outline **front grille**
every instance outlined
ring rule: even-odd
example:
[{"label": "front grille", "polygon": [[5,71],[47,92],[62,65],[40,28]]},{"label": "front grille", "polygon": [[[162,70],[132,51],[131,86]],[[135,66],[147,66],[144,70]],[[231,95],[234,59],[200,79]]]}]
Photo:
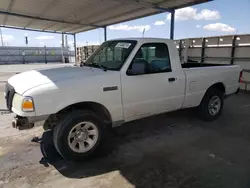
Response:
[{"label": "front grille", "polygon": [[14,88],[8,83],[6,83],[5,90],[5,95],[6,93],[5,97],[6,101],[6,105],[9,111],[11,111],[12,106],[12,102],[15,92]]}]

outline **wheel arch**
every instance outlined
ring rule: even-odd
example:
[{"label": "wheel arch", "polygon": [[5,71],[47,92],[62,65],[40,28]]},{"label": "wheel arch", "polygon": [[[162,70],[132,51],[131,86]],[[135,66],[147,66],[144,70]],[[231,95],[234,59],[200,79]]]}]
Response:
[{"label": "wheel arch", "polygon": [[208,88],[206,92],[209,90],[213,88],[214,89],[216,89],[222,92],[224,96],[225,92],[226,94],[226,89],[225,85],[221,82],[216,82],[218,83],[215,83]]},{"label": "wheel arch", "polygon": [[50,129],[54,126],[54,122],[57,121],[59,116],[64,114],[70,111],[77,109],[81,109],[90,110],[96,113],[104,122],[106,124],[110,127],[112,127],[112,117],[108,109],[103,105],[97,102],[87,101],[85,102],[81,102],[72,104],[67,106],[56,113],[49,116],[47,120],[46,120],[44,124],[44,128],[45,130]]},{"label": "wheel arch", "polygon": [[200,102],[201,105],[203,99],[208,91],[211,89],[216,89],[222,92],[224,96],[226,92],[226,90],[225,86],[222,82],[219,82],[212,84],[206,91],[203,96]]}]

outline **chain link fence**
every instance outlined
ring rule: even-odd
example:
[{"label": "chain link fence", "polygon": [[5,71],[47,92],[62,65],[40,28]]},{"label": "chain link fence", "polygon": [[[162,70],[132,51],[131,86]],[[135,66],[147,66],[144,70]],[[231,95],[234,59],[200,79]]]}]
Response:
[{"label": "chain link fence", "polygon": [[62,59],[62,52],[65,59],[64,61],[65,62],[75,56],[75,53],[66,48],[63,49],[59,47],[20,47],[6,46],[2,46],[4,47],[0,47],[0,64],[16,64],[37,63],[42,63],[59,62],[63,62]]}]

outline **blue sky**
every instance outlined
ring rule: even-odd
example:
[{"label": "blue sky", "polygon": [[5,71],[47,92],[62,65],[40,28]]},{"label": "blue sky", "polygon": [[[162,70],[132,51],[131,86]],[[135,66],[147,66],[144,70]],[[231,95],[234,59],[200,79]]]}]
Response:
[{"label": "blue sky", "polygon": [[[214,1],[182,9],[176,10],[175,31],[175,39],[194,37],[215,36],[219,35],[240,34],[250,34],[250,0],[214,0]],[[168,12],[160,14],[115,25],[109,26],[107,31],[108,35],[108,39],[128,37],[142,37],[142,31],[145,27],[145,37],[154,37],[169,38],[170,23],[168,19]],[[27,35],[29,39],[29,46],[60,46],[61,35],[27,31],[6,29],[2,27],[2,31],[5,45],[12,46],[24,46],[24,37]],[[86,32],[77,34],[77,45],[94,44],[99,44],[103,42],[103,29],[97,29]],[[69,43],[72,45],[73,38],[72,36],[68,36]]]}]

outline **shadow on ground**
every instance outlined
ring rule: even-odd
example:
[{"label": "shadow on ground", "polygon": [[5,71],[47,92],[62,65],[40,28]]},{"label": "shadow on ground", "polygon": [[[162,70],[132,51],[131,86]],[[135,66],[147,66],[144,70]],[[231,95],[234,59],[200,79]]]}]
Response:
[{"label": "shadow on ground", "polygon": [[[94,158],[81,163],[75,163],[64,160],[57,152],[53,144],[51,131],[44,132],[40,139],[35,138],[35,141],[40,142],[41,150],[44,157],[39,162],[45,166],[53,165],[63,176],[70,178],[83,178],[105,174],[110,172],[117,171],[129,182],[136,187],[179,187],[183,188],[188,187],[194,187],[195,177],[191,174],[185,174],[183,170],[180,169],[165,158],[166,156],[159,153],[150,154],[140,148],[136,143],[144,140],[147,138],[161,136],[163,133],[165,136],[173,134],[171,129],[176,126],[165,115],[149,118],[127,124],[119,128],[114,129],[110,134],[108,143],[113,143],[107,145],[103,150],[102,154]],[[187,118],[188,120],[192,113],[190,110],[169,114],[174,117],[181,115]],[[149,144],[147,147],[154,147],[154,143]],[[117,187],[119,187],[121,182],[117,180]],[[113,186],[116,182],[112,182]]]}]

